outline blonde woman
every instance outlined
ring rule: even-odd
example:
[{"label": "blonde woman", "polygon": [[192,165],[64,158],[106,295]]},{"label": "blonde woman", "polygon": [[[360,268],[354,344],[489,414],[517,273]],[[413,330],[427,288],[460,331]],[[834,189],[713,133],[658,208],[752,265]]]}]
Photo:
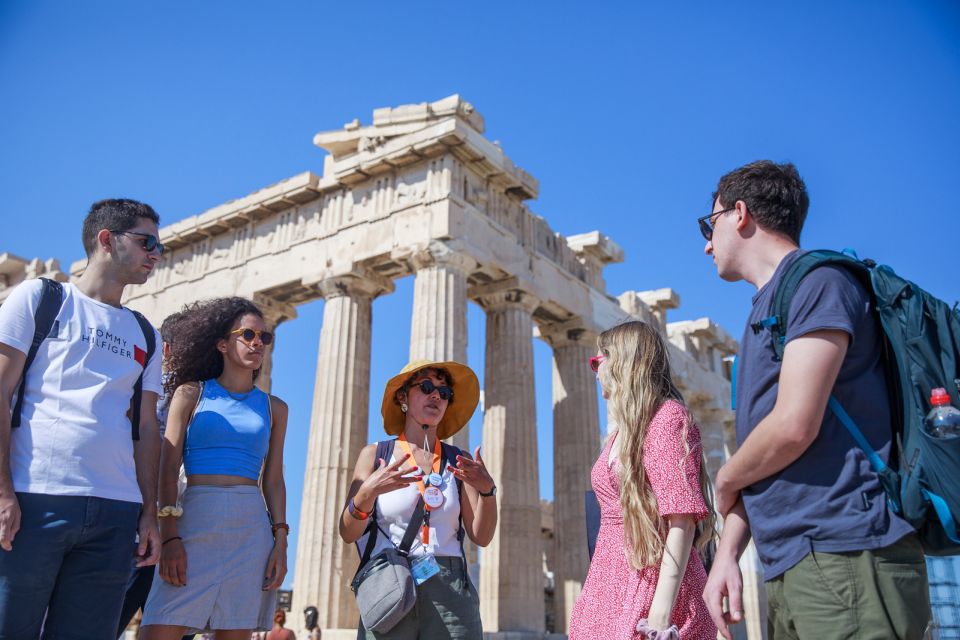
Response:
[{"label": "blonde woman", "polygon": [[666,346],[657,329],[643,322],[626,322],[599,335],[597,356],[590,359],[615,420],[609,438],[592,471],[592,484],[601,507],[601,525],[587,579],[571,614],[570,640],[603,638],[607,640],[681,638],[685,640],[716,639],[717,632],[702,597],[707,575],[696,547],[706,543],[712,533],[714,520],[699,431],[672,380]]}]

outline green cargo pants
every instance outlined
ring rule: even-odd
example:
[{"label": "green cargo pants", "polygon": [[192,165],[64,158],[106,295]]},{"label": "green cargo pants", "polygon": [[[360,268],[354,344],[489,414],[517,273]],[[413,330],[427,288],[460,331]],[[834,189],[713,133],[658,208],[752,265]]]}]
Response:
[{"label": "green cargo pants", "polygon": [[847,639],[866,640],[921,639],[932,618],[926,569],[923,551],[915,535],[911,534],[887,547],[872,550],[839,553],[811,552],[796,565],[777,578],[766,582],[768,598],[768,640]]}]

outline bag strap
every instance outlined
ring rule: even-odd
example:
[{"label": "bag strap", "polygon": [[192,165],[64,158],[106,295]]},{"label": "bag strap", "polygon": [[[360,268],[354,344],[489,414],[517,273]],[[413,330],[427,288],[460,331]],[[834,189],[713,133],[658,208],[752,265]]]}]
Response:
[{"label": "bag strap", "polygon": [[776,360],[781,362],[785,346],[785,341],[789,319],[790,305],[801,281],[813,270],[822,266],[831,265],[843,266],[855,274],[866,286],[868,293],[872,291],[869,281],[869,270],[873,261],[862,261],[857,258],[852,250],[846,250],[842,253],[828,250],[815,250],[800,256],[788,267],[776,289],[769,316],[751,325],[755,334],[767,329],[771,333]]},{"label": "bag strap", "polygon": [[[463,451],[454,445],[448,444],[441,441],[441,473],[447,464],[456,464],[457,456],[462,455]],[[457,538],[460,544],[461,553],[464,560],[464,564],[467,564],[464,547],[465,531],[463,524],[462,511],[462,506],[461,511],[458,517],[458,527]],[[462,493],[463,481],[460,479],[456,479],[458,494],[462,503]]]},{"label": "bag strap", "polygon": [[139,429],[142,400],[143,375],[148,365],[156,350],[156,342],[154,328],[142,314],[136,311],[131,309],[144,335],[147,345],[147,351],[144,363],[143,368],[134,385],[132,400],[131,433],[133,441],[139,441],[140,437]]},{"label": "bag strap", "polygon": [[34,314],[35,328],[33,338],[24,362],[21,379],[17,395],[17,399],[11,414],[11,428],[19,427],[21,423],[21,413],[25,391],[27,372],[36,357],[40,346],[50,333],[63,302],[63,287],[61,283],[47,278],[39,278],[42,284],[40,301]]},{"label": "bag strap", "polygon": [[400,544],[397,550],[404,556],[408,555],[414,539],[421,526],[424,518],[425,508],[425,504],[422,494],[419,498]]}]

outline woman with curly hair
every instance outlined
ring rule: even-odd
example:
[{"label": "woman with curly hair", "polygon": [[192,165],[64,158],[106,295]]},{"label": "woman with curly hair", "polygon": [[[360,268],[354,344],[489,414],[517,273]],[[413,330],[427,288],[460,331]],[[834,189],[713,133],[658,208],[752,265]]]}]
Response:
[{"label": "woman with curly hair", "polygon": [[570,619],[570,640],[602,638],[609,640],[657,639],[714,640],[718,634],[702,598],[707,576],[700,555],[695,548],[704,546],[712,536],[714,517],[699,430],[684,405],[681,394],[672,381],[667,348],[657,329],[644,322],[627,322],[602,333],[598,340],[599,354],[589,361],[599,380],[613,419],[608,440],[592,471],[592,484],[601,508],[601,525],[589,572]]},{"label": "woman with curly hair", "polygon": [[[160,566],[144,610],[141,639],[148,640],[175,640],[187,633],[215,631],[217,640],[248,640],[252,631],[271,629],[277,589],[285,578],[288,526],[284,521],[286,493],[282,470],[287,404],[254,386],[267,346],[273,341],[260,310],[249,300],[233,297],[197,303],[187,308],[178,323],[178,338],[171,347],[167,393],[173,393],[162,448],[159,492],[162,542]],[[188,480],[182,506],[177,504],[177,481],[182,460]]]}]

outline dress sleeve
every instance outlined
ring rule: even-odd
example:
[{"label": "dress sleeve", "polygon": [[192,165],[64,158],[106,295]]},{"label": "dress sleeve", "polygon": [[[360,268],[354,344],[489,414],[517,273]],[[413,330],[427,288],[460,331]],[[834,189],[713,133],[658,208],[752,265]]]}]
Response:
[{"label": "dress sleeve", "polygon": [[686,436],[689,452],[683,442],[683,431],[688,415],[687,410],[680,404],[671,400],[663,404],[649,425],[645,442],[643,463],[658,506],[660,516],[675,514],[693,515],[698,521],[708,516],[708,509],[699,485],[699,477],[702,454],[701,438],[698,426],[691,420]]}]

